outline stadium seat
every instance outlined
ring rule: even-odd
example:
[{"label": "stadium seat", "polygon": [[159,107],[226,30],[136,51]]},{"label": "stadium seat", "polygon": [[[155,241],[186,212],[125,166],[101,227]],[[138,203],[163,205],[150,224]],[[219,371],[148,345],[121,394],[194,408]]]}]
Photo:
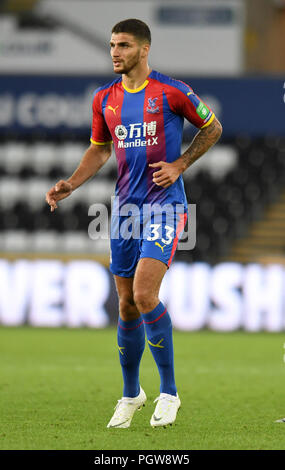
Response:
[{"label": "stadium seat", "polygon": [[[116,161],[114,153],[95,177],[77,190],[68,198],[60,202],[58,210],[52,213],[45,201],[45,195],[48,189],[60,179],[67,178],[76,168],[88,146],[88,139],[68,141],[65,135],[52,140],[41,137],[37,141],[11,140],[0,143],[0,251],[10,250],[59,251],[97,252],[109,250],[109,241],[102,239],[91,240],[88,235],[88,228],[94,214],[88,216],[88,211],[93,204],[103,204],[110,215],[112,197],[114,193],[117,172]],[[270,137],[254,140],[245,136],[234,139],[230,144],[221,145],[185,173],[184,183],[188,202],[197,205],[197,244],[194,250],[186,251],[178,250],[176,256],[178,260],[201,261],[215,262],[220,256],[224,256],[234,239],[246,233],[250,222],[261,217],[267,204],[277,199],[281,189],[285,183],[285,139]]]}]

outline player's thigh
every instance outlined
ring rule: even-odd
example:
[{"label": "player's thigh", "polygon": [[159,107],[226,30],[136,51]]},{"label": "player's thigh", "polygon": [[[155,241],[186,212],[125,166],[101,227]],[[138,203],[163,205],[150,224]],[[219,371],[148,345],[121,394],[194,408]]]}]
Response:
[{"label": "player's thigh", "polygon": [[140,259],[145,258],[153,258],[162,262],[168,267],[170,266],[177,248],[178,242],[183,232],[187,218],[187,214],[162,214],[164,215],[156,214],[153,218],[146,226],[144,237],[140,249]]},{"label": "player's thigh", "polygon": [[134,299],[133,287],[134,277],[122,277],[114,274],[114,279],[119,300],[119,307],[120,317],[125,321],[130,321],[140,317],[140,313],[136,306]]},{"label": "player's thigh", "polygon": [[118,217],[113,216],[111,226],[111,236],[110,243],[111,255],[110,270],[112,274],[124,278],[133,278],[138,260],[140,255],[140,240],[131,236],[124,228],[126,220],[126,217]]},{"label": "player's thigh", "polygon": [[151,308],[153,302],[157,301],[162,280],[168,268],[166,264],[159,260],[152,258],[143,257],[139,261],[135,273],[133,286],[134,298],[137,306],[144,304],[144,305],[148,304]]}]

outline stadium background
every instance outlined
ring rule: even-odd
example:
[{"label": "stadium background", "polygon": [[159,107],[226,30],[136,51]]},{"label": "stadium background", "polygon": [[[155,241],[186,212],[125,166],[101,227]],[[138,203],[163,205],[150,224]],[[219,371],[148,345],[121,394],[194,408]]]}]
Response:
[{"label": "stadium background", "polygon": [[[137,449],[285,449],[284,424],[275,424],[276,419],[284,417],[285,309],[284,295],[285,159],[285,0],[155,0],[151,1],[91,0],[0,0],[0,408],[1,422],[0,449],[99,449]],[[134,16],[147,21],[152,29],[151,67],[187,82],[212,106],[223,125],[224,133],[220,142],[183,175],[189,203],[196,204],[197,243],[194,250],[179,250],[161,288],[161,298],[168,306],[174,326],[175,374],[183,407],[171,429],[150,430],[149,421],[159,386],[159,377],[148,347],[142,357],[141,380],[148,397],[145,409],[135,417],[130,430],[122,433],[105,428],[122,387],[116,341],[117,301],[113,280],[109,272],[109,245],[107,237],[95,240],[88,237],[88,226],[96,218],[90,207],[95,203],[105,204],[109,211],[116,178],[116,166],[114,156],[94,179],[83,186],[51,214],[45,202],[45,193],[58,179],[71,174],[89,144],[92,94],[95,88],[113,77],[108,48],[111,27],[119,20]],[[195,130],[186,122],[183,147],[188,146]]]},{"label": "stadium background", "polygon": [[[117,321],[117,302],[113,280],[108,271],[109,243],[107,238],[92,240],[88,235],[88,226],[95,217],[87,213],[93,203],[104,203],[109,209],[116,177],[116,167],[114,155],[93,180],[78,190],[52,215],[45,202],[45,193],[57,180],[72,174],[90,141],[91,97],[95,88],[113,78],[108,47],[111,26],[124,17],[138,17],[150,23],[153,39],[150,60],[151,67],[187,82],[213,108],[223,125],[223,136],[219,143],[184,174],[188,202],[197,205],[197,238],[195,250],[179,250],[162,286],[161,296],[171,309],[174,326],[179,329],[193,330],[205,327],[216,330],[282,331],[285,327],[284,277],[285,244],[284,239],[285,217],[285,88],[284,81],[285,7],[283,1],[182,1],[148,1],[2,0],[0,6],[0,300],[0,325],[11,325],[104,327]],[[190,141],[196,129],[185,123],[184,148]]]}]

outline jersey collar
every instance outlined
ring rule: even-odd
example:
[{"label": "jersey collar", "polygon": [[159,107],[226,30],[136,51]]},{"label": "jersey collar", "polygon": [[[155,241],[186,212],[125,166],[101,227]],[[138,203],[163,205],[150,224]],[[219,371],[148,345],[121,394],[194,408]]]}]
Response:
[{"label": "jersey collar", "polygon": [[144,83],[139,87],[135,89],[131,89],[126,86],[123,82],[122,80],[122,85],[125,90],[130,93],[137,93],[144,89],[147,85],[148,85],[149,81],[147,78]]}]

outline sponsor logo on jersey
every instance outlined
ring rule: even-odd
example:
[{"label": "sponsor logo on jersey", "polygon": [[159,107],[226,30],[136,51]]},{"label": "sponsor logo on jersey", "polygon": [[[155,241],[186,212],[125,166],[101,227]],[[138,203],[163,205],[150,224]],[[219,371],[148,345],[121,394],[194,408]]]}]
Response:
[{"label": "sponsor logo on jersey", "polygon": [[208,115],[210,111],[206,105],[203,103],[201,101],[196,109],[196,112],[201,119],[205,119]]},{"label": "sponsor logo on jersey", "polygon": [[[128,126],[128,130],[124,125],[117,125],[115,129],[115,134],[119,140],[118,144],[118,148],[143,147],[147,146],[158,145],[158,138],[156,135],[157,123],[155,120],[150,122],[136,123],[132,123]],[[127,142],[123,142],[128,138],[130,140]]]},{"label": "sponsor logo on jersey", "polygon": [[115,133],[116,137],[120,140],[123,140],[127,138],[128,132],[125,126],[123,125],[117,125],[115,129]]},{"label": "sponsor logo on jersey", "polygon": [[114,109],[112,106],[108,105],[107,109],[111,110],[114,114],[115,115],[116,115],[116,111],[119,106],[118,104]]},{"label": "sponsor logo on jersey", "polygon": [[159,112],[159,108],[160,107],[156,106],[156,102],[158,98],[157,97],[155,98],[148,98],[148,107],[146,109],[147,112],[152,114],[157,113]]},{"label": "sponsor logo on jersey", "polygon": [[158,137],[153,137],[145,140],[137,139],[133,140],[135,141],[127,142],[119,141],[118,144],[118,148],[125,148],[140,147],[144,147],[149,146],[158,145]]}]

